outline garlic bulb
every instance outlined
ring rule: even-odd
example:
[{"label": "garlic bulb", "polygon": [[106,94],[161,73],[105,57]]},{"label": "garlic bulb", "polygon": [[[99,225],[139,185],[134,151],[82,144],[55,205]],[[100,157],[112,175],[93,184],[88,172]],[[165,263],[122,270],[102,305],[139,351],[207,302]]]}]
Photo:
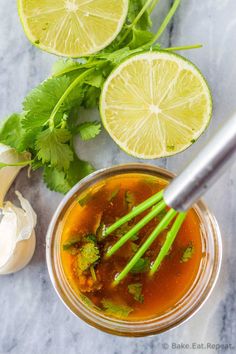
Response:
[{"label": "garlic bulb", "polygon": [[15,207],[10,201],[5,203],[2,209],[2,217],[0,220],[0,274],[7,274],[19,271],[28,264],[32,257],[35,249],[36,242],[34,228],[36,224],[37,217],[29,202],[18,192],[16,192],[22,208]]},{"label": "garlic bulb", "polygon": [[[12,183],[22,167],[23,166],[12,166],[10,167],[5,167],[0,169],[0,207],[2,207],[5,196]],[[26,161],[30,159],[30,154],[28,153],[21,153],[23,154],[18,153],[15,149],[10,147],[3,144],[0,144],[0,162],[12,164],[17,163],[22,161]]]}]

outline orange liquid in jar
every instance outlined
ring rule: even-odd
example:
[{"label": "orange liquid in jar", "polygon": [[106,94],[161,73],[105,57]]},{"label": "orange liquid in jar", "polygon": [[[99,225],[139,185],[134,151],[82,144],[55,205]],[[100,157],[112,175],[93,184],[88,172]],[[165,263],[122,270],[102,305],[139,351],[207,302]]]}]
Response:
[{"label": "orange liquid in jar", "polygon": [[[138,248],[150,234],[159,222],[162,215],[157,217],[144,227],[135,238],[129,241],[112,256],[108,258],[104,257],[106,250],[110,247],[126,232],[144,216],[146,212],[138,216],[127,225],[99,241],[96,241],[99,226],[103,225],[108,226],[124,215],[128,213],[132,208],[164,188],[167,182],[159,178],[142,174],[123,174],[114,177],[110,177],[103,181],[96,184],[72,202],[64,217],[61,240],[61,256],[63,269],[67,280],[78,296],[82,293],[88,300],[107,315],[132,320],[142,320],[159,315],[171,309],[188,291],[196,278],[203,255],[200,221],[195,211],[191,208],[174,242],[170,251],[155,274],[151,278],[148,272],[149,268],[140,272],[130,272],[126,278],[117,286],[111,286],[115,276],[121,271],[136,252]],[[81,248],[86,242],[90,243],[94,241],[87,241],[87,236],[91,237],[96,243],[96,248],[99,252],[98,258],[93,265],[84,271],[78,271],[78,257],[80,257]],[[155,260],[168,232],[169,228],[160,234],[143,257],[149,264]],[[65,250],[70,243],[74,245]],[[118,311],[124,309],[129,311]],[[112,309],[109,308],[112,303]]]}]

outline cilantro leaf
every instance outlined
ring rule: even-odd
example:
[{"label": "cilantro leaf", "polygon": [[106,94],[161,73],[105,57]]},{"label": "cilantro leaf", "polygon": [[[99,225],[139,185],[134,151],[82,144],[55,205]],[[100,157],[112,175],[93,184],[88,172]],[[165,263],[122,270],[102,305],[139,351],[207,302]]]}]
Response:
[{"label": "cilantro leaf", "polygon": [[65,194],[69,191],[71,187],[67,180],[66,175],[67,174],[63,171],[59,171],[58,169],[47,166],[45,168],[44,166],[43,178],[44,182],[51,191],[59,192],[60,193]]},{"label": "cilantro leaf", "polygon": [[97,71],[92,73],[85,78],[85,83],[89,85],[97,88],[101,88],[104,82],[105,78],[104,78],[102,70],[97,70]]},{"label": "cilantro leaf", "polygon": [[[25,112],[25,116],[22,121],[23,127],[28,130],[41,127],[47,123],[53,110],[60,99],[65,92],[71,84],[71,80],[65,76],[60,77],[52,77],[48,79],[38,86],[31,91],[25,99],[23,103],[23,108]],[[82,87],[79,86],[72,90],[72,91],[64,101],[56,114],[55,119],[56,123],[59,123],[62,119],[65,112],[69,113],[72,108],[80,106],[83,99],[84,92]]]},{"label": "cilantro leaf", "polygon": [[131,273],[143,273],[149,270],[150,266],[150,262],[149,258],[140,258],[136,263],[131,270]]},{"label": "cilantro leaf", "polygon": [[70,132],[66,129],[55,129],[57,128],[51,129],[49,128],[39,133],[36,139],[37,157],[40,161],[41,159],[43,163],[49,163],[53,167],[57,167],[58,170],[63,169],[68,169],[71,161],[73,160],[73,152],[69,145],[65,144],[70,140],[71,136]]},{"label": "cilantro leaf", "polygon": [[184,263],[189,261],[192,257],[195,251],[195,249],[193,244],[192,241],[184,251],[181,258],[181,263]]},{"label": "cilantro leaf", "polygon": [[71,187],[75,185],[77,182],[91,173],[94,172],[94,168],[93,167],[89,162],[79,159],[77,155],[74,153],[73,161],[71,162],[66,174],[67,180]]},{"label": "cilantro leaf", "polygon": [[15,113],[10,116],[3,121],[0,127],[0,142],[4,144],[12,147],[18,149],[20,145],[23,133],[23,130],[21,122],[22,120],[22,115],[20,114]]},{"label": "cilantro leaf", "polygon": [[35,154],[36,152],[35,141],[37,136],[42,130],[41,126],[37,128],[33,128],[29,130],[23,130],[22,133],[21,140],[20,138],[18,149],[20,151],[26,151],[24,150],[33,151]]},{"label": "cilantro leaf", "polygon": [[84,97],[82,102],[82,106],[85,108],[89,109],[90,108],[94,108],[98,105],[99,101],[100,93],[101,93],[101,89],[94,86],[88,86],[84,93]]},{"label": "cilantro leaf", "polygon": [[89,174],[95,170],[93,168],[88,162],[80,160],[74,153],[74,159],[70,164],[69,169],[65,171],[59,170],[57,168],[47,167],[49,166],[44,167],[43,179],[49,189],[57,192],[65,194],[81,179]]},{"label": "cilantro leaf", "polygon": [[117,304],[112,301],[107,299],[103,299],[102,302],[105,312],[106,313],[109,315],[114,316],[120,318],[128,317],[128,316],[133,310],[131,307],[124,305]]},{"label": "cilantro leaf", "polygon": [[133,28],[132,33],[132,38],[128,44],[128,45],[130,49],[134,49],[140,47],[153,39],[154,35],[152,32],[139,29]]},{"label": "cilantro leaf", "polygon": [[[100,68],[97,62],[95,64],[94,62],[90,60],[90,61],[83,58],[79,58],[80,61],[76,61],[70,58],[66,59],[60,59],[56,62],[54,64],[52,70],[52,75],[53,77],[57,77],[65,75],[68,77],[73,78],[75,73],[77,76],[79,72],[80,73],[81,73],[85,71],[90,68],[95,67],[97,68],[97,74]],[[94,78],[96,75],[95,73]]]},{"label": "cilantro leaf", "polygon": [[141,303],[145,302],[144,301],[144,295],[142,293],[142,284],[140,283],[136,283],[128,285],[128,291],[132,296],[133,294],[133,298],[137,301]]},{"label": "cilantro leaf", "polygon": [[53,65],[52,70],[52,75],[54,76],[58,76],[66,74],[69,72],[80,69],[81,68],[82,70],[83,66],[82,67],[83,63],[77,62],[70,58],[66,59],[60,59],[56,61]]},{"label": "cilantro leaf", "polygon": [[81,140],[86,141],[94,138],[100,133],[101,129],[101,123],[97,122],[99,121],[95,121],[93,122],[86,122],[82,123],[75,128],[75,132],[78,133],[79,133]]},{"label": "cilantro leaf", "polygon": [[99,260],[100,256],[98,247],[96,246],[94,242],[88,242],[80,248],[79,253],[77,256],[77,265],[78,267],[82,272],[86,270],[92,265]]},{"label": "cilantro leaf", "polygon": [[[24,118],[22,122],[24,128],[30,130],[35,128],[42,127],[48,120],[52,111],[59,100],[65,91],[68,87],[70,83],[69,79],[65,77],[58,78],[50,78],[45,81],[32,90],[25,98],[23,104],[23,108],[26,113]],[[58,112],[57,115],[58,118],[62,118],[64,112]]]}]

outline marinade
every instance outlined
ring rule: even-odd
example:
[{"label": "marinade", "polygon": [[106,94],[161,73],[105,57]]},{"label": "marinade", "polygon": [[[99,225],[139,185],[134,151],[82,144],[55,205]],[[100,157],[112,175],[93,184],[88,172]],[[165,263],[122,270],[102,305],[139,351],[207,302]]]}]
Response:
[{"label": "marinade", "polygon": [[105,238],[104,233],[106,228],[146,199],[166,186],[166,181],[157,177],[133,173],[131,174],[123,174],[108,178],[96,184],[73,201],[66,212],[62,221],[62,230],[60,250],[63,269],[66,277],[70,285],[78,295],[87,305],[92,306],[110,316],[128,320],[141,320],[157,316],[169,310],[187,293],[196,278],[203,255],[200,221],[198,216],[192,208],[189,212],[175,241],[169,253],[164,260],[158,270],[153,276],[149,275],[150,266],[155,259],[164,241],[169,228],[164,231],[154,242],[150,248],[136,264],[126,278],[116,286],[112,285],[114,278],[125,266],[167,211],[167,209],[150,222],[136,235],[109,258],[105,257],[106,251],[144,216],[146,212],[127,223]]}]

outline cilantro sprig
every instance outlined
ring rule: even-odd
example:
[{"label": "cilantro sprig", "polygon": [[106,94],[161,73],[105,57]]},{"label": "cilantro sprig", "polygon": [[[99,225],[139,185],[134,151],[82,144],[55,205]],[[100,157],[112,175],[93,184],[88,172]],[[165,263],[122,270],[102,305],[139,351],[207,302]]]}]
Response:
[{"label": "cilantro sprig", "polygon": [[[0,128],[0,142],[13,147],[19,152],[26,151],[30,152],[32,159],[28,162],[33,169],[43,168],[43,178],[48,188],[61,193],[65,193],[82,178],[94,170],[89,162],[80,160],[74,150],[73,143],[75,136],[79,135],[82,141],[93,139],[101,132],[101,122],[80,122],[78,110],[82,107],[87,109],[97,107],[101,91],[104,82],[114,68],[131,55],[147,50],[159,50],[162,46],[156,43],[170,21],[181,1],[175,0],[167,15],[160,26],[156,34],[151,31],[152,24],[150,15],[157,4],[159,0],[130,0],[126,22],[117,38],[106,48],[98,53],[85,58],[81,58],[77,61],[70,59],[64,60],[60,59],[54,64],[51,77],[44,81],[31,91],[25,98],[22,105],[22,114],[14,113],[4,121]],[[165,48],[165,50],[177,50],[197,48],[199,45],[186,47]]]}]

